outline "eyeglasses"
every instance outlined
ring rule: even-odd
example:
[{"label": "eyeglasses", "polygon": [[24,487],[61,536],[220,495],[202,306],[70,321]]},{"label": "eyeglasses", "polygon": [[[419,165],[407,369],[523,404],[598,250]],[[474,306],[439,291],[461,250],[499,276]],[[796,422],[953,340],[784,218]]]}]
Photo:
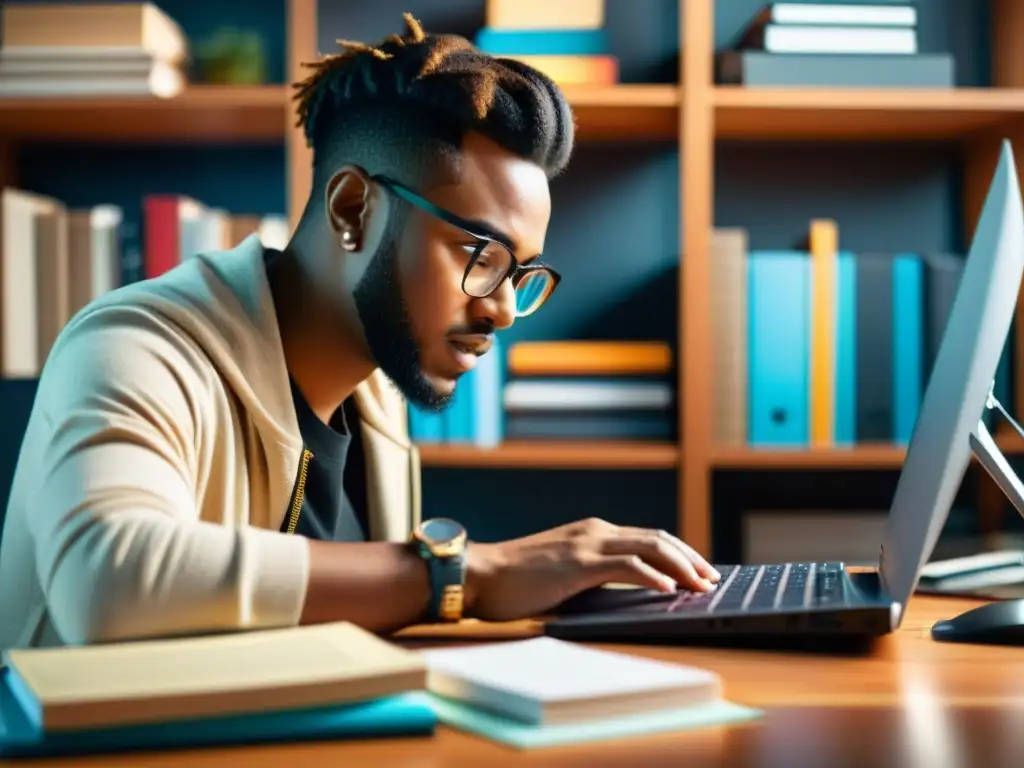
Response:
[{"label": "eyeglasses", "polygon": [[371,177],[389,192],[463,232],[476,242],[466,246],[471,255],[462,279],[461,288],[467,295],[476,298],[485,298],[493,294],[507,278],[515,290],[517,318],[530,315],[542,306],[554,291],[561,279],[560,275],[548,265],[536,263],[521,265],[508,245],[495,237],[481,233],[478,226],[432,203],[403,185],[385,176],[378,175]]}]

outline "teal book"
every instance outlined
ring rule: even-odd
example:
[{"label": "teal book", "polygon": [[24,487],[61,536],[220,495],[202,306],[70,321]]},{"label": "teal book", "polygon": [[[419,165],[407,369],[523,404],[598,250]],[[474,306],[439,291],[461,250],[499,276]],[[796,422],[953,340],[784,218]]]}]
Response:
[{"label": "teal book", "polygon": [[482,447],[494,447],[500,444],[505,436],[505,417],[502,397],[505,377],[503,351],[499,337],[495,335],[491,351],[479,358],[471,381],[475,391],[473,398],[475,407],[471,416],[473,424],[473,442]]},{"label": "teal book", "polygon": [[408,408],[408,429],[410,439],[417,443],[439,443],[445,441],[445,421],[443,413],[426,410],[409,403]]},{"label": "teal book", "polygon": [[801,446],[807,443],[809,432],[809,406],[810,268],[808,254],[798,251],[751,251],[748,257],[748,297],[749,443],[755,446]]},{"label": "teal book", "polygon": [[485,27],[476,35],[475,44],[480,50],[495,56],[536,55],[571,55],[575,56],[608,55],[610,48],[606,32],[602,29],[530,30],[512,30]]},{"label": "teal book", "polygon": [[924,321],[925,317],[924,296],[924,264],[917,254],[896,254],[892,265],[893,311],[892,371],[893,375],[892,404],[893,436],[894,443],[908,445],[916,423],[923,394],[924,368],[923,351],[925,336]]},{"label": "teal book", "polygon": [[537,725],[516,721],[447,699],[434,696],[434,706],[440,720],[448,726],[520,749],[552,747],[583,743],[598,742],[736,723],[758,719],[764,715],[762,711],[725,701],[720,701],[710,705],[681,708],[575,723],[551,725]]},{"label": "teal book", "polygon": [[0,758],[19,757],[48,757],[164,750],[311,740],[329,740],[408,736],[431,736],[436,730],[437,714],[426,693],[416,692],[343,706],[207,718],[174,722],[72,731],[45,732],[36,727],[21,706],[9,684],[7,670],[0,670]]},{"label": "teal book", "polygon": [[470,444],[475,442],[475,420],[474,415],[478,407],[477,402],[478,397],[476,380],[479,375],[478,369],[474,368],[461,376],[456,383],[455,391],[450,404],[443,413],[444,427],[444,433],[446,442],[457,444]]},{"label": "teal book", "polygon": [[856,352],[856,268],[855,254],[841,251],[838,255],[836,302],[836,354],[834,439],[836,444],[842,446],[852,446],[856,439],[856,393],[857,389]]}]

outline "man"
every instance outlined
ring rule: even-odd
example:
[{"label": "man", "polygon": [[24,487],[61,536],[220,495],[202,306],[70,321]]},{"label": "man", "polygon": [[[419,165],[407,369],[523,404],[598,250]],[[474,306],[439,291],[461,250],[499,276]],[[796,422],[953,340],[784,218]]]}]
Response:
[{"label": "man", "polygon": [[669,534],[588,521],[497,544],[470,543],[456,521],[420,521],[418,464],[405,427],[406,401],[423,408],[444,408],[461,377],[490,346],[493,334],[542,304],[559,279],[540,259],[550,212],[548,179],[566,166],[572,147],[573,116],[553,83],[522,64],[483,56],[460,37],[425,36],[417,21],[406,15],[407,33],[373,48],[357,43],[318,64],[299,92],[299,115],[314,153],[313,193],[287,250],[268,253],[253,236],[231,251],[198,256],[159,278],[120,289],[92,304],[67,325],[46,363],[15,475],[0,553],[0,648],[97,642],[347,620],[383,633],[420,621],[517,618],[545,611],[583,589],[618,580],[657,589],[709,589],[717,575],[701,557]]}]

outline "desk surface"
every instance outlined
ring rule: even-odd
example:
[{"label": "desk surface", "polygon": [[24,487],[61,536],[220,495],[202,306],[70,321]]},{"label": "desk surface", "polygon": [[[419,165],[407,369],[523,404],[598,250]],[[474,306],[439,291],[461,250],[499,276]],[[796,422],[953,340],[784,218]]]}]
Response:
[{"label": "desk surface", "polygon": [[[778,652],[692,648],[611,646],[621,650],[706,667],[722,674],[727,699],[767,710],[763,719],[740,725],[581,746],[520,752],[442,727],[434,738],[207,750],[61,761],[31,761],[34,768],[56,765],[95,766],[248,766],[387,766],[391,768],[433,768],[437,766],[654,766],[799,768],[803,766],[908,766],[983,766],[990,768],[1022,764],[1024,756],[1024,649],[934,643],[927,634],[932,623],[980,604],[976,601],[915,596],[900,632],[882,639],[870,654],[848,658]],[[529,625],[518,625],[502,635],[529,634]]]}]

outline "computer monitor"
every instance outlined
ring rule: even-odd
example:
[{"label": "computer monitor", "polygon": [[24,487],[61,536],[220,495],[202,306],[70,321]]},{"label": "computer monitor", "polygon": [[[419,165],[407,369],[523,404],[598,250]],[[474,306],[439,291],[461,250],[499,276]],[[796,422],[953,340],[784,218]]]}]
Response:
[{"label": "computer monitor", "polygon": [[[981,419],[990,403],[992,385],[1016,308],[1024,267],[1024,209],[1011,144],[1005,140],[975,231],[949,318],[927,385],[888,516],[878,565],[882,584],[902,612],[916,587],[921,568],[929,557],[942,530],[974,450],[990,472],[1011,471]],[[996,477],[1001,487],[1013,487],[1013,480]]]}]

